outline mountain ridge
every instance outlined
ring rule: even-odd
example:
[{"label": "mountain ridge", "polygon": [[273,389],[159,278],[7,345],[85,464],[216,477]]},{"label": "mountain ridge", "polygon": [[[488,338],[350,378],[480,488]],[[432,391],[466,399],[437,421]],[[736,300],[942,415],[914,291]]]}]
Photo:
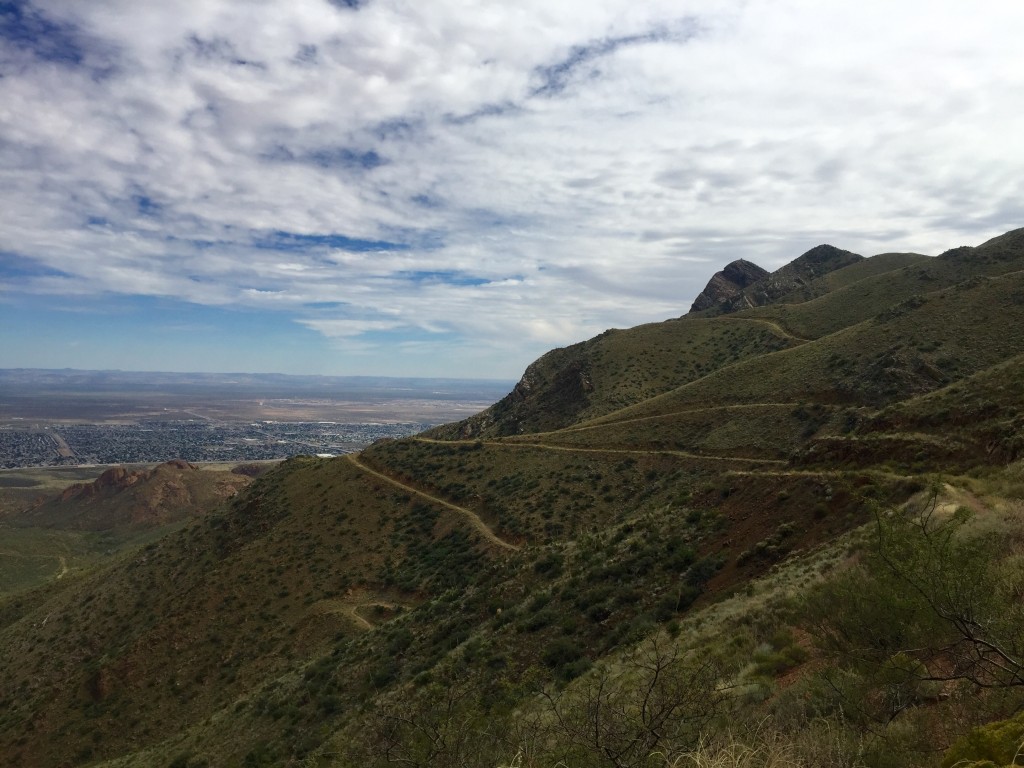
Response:
[{"label": "mountain ridge", "polygon": [[[956,668],[945,626],[904,591],[880,598],[885,560],[872,559],[871,536],[932,503],[957,526],[974,509],[980,541],[1000,544],[975,561],[943,561],[939,575],[975,567],[961,584],[1017,584],[1012,574],[1024,553],[1024,340],[1012,330],[1024,325],[1024,230],[1014,230],[975,247],[953,249],[936,258],[894,253],[868,259],[827,246],[742,289],[755,307],[682,317],[604,334],[541,356],[507,397],[472,418],[408,439],[379,442],[352,458],[297,457],[262,475],[239,495],[98,571],[70,575],[0,603],[0,749],[17,766],[281,765],[382,766],[398,760],[410,765],[650,766],[688,760],[730,737],[806,766],[924,766],[976,726],[999,720],[1023,702],[1014,687],[990,689],[919,672]],[[671,707],[658,727],[633,718],[638,690]],[[1015,608],[997,604],[1014,664]],[[648,751],[612,760],[622,735],[642,740]],[[852,658],[867,647],[878,653],[858,666]],[[977,570],[992,563],[996,581]]]}]

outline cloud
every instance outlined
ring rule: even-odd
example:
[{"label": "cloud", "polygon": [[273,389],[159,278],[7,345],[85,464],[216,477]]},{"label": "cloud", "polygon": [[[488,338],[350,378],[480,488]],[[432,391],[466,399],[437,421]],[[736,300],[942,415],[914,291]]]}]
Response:
[{"label": "cloud", "polygon": [[153,296],[198,305],[275,312],[351,351],[368,370],[391,363],[393,348],[486,374],[480,359],[511,376],[547,347],[574,342],[603,329],[679,315],[722,263],[740,256],[773,268],[823,241],[856,251],[913,250],[933,253],[1021,225],[1024,58],[1013,35],[1024,15],[1014,3],[990,4],[983,13],[954,2],[827,4],[796,0],[519,3],[473,7],[447,0],[434,3],[216,0],[138,3],[121,0],[20,0],[0,5],[0,186],[5,214],[0,223],[5,303],[12,296]]}]

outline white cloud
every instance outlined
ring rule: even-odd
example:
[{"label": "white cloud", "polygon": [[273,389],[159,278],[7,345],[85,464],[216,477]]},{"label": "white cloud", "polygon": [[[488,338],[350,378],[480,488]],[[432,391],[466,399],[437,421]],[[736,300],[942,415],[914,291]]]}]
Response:
[{"label": "white cloud", "polygon": [[5,292],[140,294],[288,312],[303,326],[348,344],[369,333],[408,334],[408,347],[467,361],[468,351],[501,348],[502,376],[519,369],[542,350],[604,329],[680,314],[720,264],[741,256],[774,268],[823,240],[865,253],[887,250],[938,251],[1022,225],[1024,114],[1024,57],[1015,38],[1024,6],[992,2],[825,3],[797,0],[518,3],[497,4],[369,2],[354,11],[320,0],[240,2],[217,0],[167,2],[35,0],[35,7],[56,25],[65,56],[9,25],[0,41],[6,76],[0,80],[0,177],[5,215],[0,222],[0,249],[65,275],[20,276]]}]

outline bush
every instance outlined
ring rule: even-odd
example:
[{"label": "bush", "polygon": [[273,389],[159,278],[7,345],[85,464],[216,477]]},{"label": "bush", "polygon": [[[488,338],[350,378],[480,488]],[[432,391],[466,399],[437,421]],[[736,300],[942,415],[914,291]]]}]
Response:
[{"label": "bush", "polygon": [[956,766],[964,768],[981,768],[985,766],[1001,766],[1024,765],[1024,712],[1011,719],[992,723],[976,729],[953,745],[947,752],[941,764],[942,768],[952,768]]},{"label": "bush", "polygon": [[555,669],[578,660],[583,654],[574,641],[568,638],[558,638],[548,645],[542,655],[542,661],[547,667]]}]

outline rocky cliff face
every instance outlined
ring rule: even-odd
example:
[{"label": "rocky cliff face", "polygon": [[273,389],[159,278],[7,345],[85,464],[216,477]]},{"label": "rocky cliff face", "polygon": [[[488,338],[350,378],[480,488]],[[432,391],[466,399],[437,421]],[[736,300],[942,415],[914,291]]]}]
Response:
[{"label": "rocky cliff face", "polygon": [[799,290],[817,278],[862,260],[863,256],[822,243],[808,251],[792,262],[770,274],[753,264],[740,260],[732,263],[715,275],[693,305],[690,313],[724,314],[773,303]]},{"label": "rocky cliff face", "polygon": [[693,303],[689,312],[699,312],[716,307],[741,294],[744,289],[769,275],[767,271],[757,265],[743,259],[739,259],[731,263],[712,277],[705,288]]}]

